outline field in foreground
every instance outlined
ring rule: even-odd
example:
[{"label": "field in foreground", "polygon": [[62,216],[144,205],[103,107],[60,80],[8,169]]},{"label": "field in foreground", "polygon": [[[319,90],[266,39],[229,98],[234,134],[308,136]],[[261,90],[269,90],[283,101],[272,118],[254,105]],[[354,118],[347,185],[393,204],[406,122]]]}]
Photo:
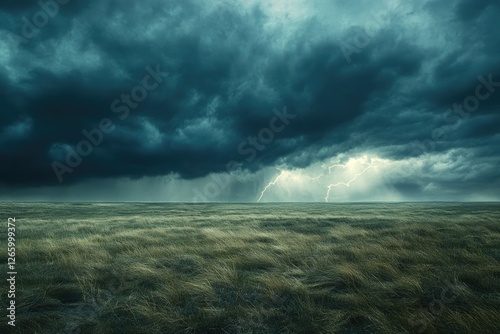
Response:
[{"label": "field in foreground", "polygon": [[[7,238],[7,217],[16,217],[17,284],[16,303],[17,318],[15,330],[6,325],[7,287],[4,279],[0,302],[4,313],[0,329],[2,333],[232,333],[500,333],[500,204],[431,203],[415,204],[133,204],[44,204],[0,203],[0,213],[5,223],[1,232],[2,244]],[[0,254],[3,264],[7,262],[6,248]]]}]

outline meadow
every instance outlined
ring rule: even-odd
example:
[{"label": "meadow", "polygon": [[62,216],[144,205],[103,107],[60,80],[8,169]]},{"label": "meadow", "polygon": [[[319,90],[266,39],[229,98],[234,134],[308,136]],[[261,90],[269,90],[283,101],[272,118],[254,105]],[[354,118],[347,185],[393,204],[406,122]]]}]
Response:
[{"label": "meadow", "polygon": [[[500,203],[412,203],[222,204],[93,203],[0,203],[0,217],[4,222],[0,237],[4,246],[7,239],[7,217],[16,217],[17,307],[16,328],[6,325],[7,283],[4,279],[0,300],[3,311],[0,333],[86,334],[127,333],[493,333],[500,333]],[[3,246],[0,255],[6,274],[7,252]]]}]

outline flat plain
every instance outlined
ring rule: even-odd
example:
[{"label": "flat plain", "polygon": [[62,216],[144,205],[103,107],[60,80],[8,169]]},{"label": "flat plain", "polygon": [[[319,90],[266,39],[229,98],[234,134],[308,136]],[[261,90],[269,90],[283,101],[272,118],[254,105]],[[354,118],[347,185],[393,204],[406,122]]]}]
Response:
[{"label": "flat plain", "polygon": [[[0,215],[5,224],[1,231],[2,245],[7,239],[7,217],[16,217],[16,259],[17,265],[16,328],[6,325],[7,285],[4,279],[0,302],[4,313],[0,329],[1,333],[135,333],[484,333],[500,333],[500,203],[380,203],[192,204],[170,203],[0,203]],[[4,246],[0,258],[7,264],[7,252]]]}]

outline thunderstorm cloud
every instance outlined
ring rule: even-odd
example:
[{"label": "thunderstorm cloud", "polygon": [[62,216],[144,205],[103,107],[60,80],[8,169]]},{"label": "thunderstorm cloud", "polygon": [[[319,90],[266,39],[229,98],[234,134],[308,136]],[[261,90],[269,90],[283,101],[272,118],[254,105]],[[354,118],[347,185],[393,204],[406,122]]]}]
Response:
[{"label": "thunderstorm cloud", "polygon": [[[341,183],[332,189],[331,200],[500,200],[500,162],[500,35],[498,31],[500,4],[493,0],[416,0],[406,1],[274,0],[195,1],[191,0],[97,1],[58,0],[24,1],[1,1],[0,7],[0,199],[139,200],[221,200],[252,201],[257,200],[324,201],[328,185]],[[282,177],[261,197],[263,189],[281,173]]]}]

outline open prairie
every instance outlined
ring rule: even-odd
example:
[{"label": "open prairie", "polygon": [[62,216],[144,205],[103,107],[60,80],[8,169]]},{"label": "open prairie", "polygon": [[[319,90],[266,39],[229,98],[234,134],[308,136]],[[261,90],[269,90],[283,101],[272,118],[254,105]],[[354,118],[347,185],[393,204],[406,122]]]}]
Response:
[{"label": "open prairie", "polygon": [[[65,203],[0,203],[0,212],[5,224],[1,232],[2,244],[7,238],[7,218],[16,217],[16,328],[8,328],[4,313],[0,331],[18,333],[319,333],[498,333],[500,328],[500,205],[492,203],[307,204],[237,204]],[[8,288],[4,278],[1,306],[6,314]],[[7,250],[3,246],[2,262],[7,264]]]}]

